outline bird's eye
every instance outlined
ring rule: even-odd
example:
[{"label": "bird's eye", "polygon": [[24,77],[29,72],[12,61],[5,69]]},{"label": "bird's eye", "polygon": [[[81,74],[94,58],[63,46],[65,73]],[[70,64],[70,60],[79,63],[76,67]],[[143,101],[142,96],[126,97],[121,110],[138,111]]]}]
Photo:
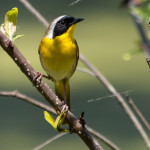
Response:
[{"label": "bird's eye", "polygon": [[61,25],[64,26],[66,24],[65,21],[61,21]]}]

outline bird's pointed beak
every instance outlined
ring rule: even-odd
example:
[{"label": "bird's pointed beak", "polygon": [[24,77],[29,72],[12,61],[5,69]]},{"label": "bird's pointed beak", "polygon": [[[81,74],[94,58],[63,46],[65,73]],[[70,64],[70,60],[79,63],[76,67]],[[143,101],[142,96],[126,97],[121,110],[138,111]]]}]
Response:
[{"label": "bird's pointed beak", "polygon": [[73,22],[73,24],[75,24],[84,20],[83,18],[75,18]]}]

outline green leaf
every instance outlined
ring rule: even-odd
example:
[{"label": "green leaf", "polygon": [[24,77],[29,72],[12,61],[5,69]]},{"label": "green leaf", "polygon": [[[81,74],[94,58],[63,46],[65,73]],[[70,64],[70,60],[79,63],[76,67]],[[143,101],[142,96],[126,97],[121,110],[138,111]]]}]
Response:
[{"label": "green leaf", "polygon": [[13,36],[16,31],[17,17],[18,13],[18,9],[16,8],[12,8],[12,10],[8,11],[5,16],[4,22],[4,26],[3,27],[5,31],[5,35],[7,35],[10,39],[11,41],[13,38]]},{"label": "green leaf", "polygon": [[63,112],[59,114],[56,119],[55,124],[57,126],[58,126],[62,125],[65,119],[65,112]]},{"label": "green leaf", "polygon": [[55,130],[57,130],[57,126],[55,125],[55,121],[51,115],[49,115],[51,114],[46,111],[44,111],[44,118],[45,118],[47,122],[51,124]]},{"label": "green leaf", "polygon": [[46,111],[44,111],[44,117],[48,123],[50,123],[52,126],[56,131],[65,132],[69,132],[69,130],[67,129],[63,129],[59,128],[63,123],[65,119],[65,112],[63,112],[57,116],[56,121],[54,121],[53,117],[50,115],[51,114]]},{"label": "green leaf", "polygon": [[14,36],[13,37],[13,41],[14,41],[19,38],[25,35],[16,35]]}]

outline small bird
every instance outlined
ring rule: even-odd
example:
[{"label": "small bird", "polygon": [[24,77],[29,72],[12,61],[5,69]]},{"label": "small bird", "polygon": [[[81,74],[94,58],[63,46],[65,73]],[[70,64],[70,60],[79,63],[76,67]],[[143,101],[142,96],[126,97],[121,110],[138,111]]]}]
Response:
[{"label": "small bird", "polygon": [[60,100],[64,101],[65,107],[70,110],[70,93],[69,80],[75,71],[78,63],[79,55],[79,49],[76,41],[73,37],[74,32],[76,24],[85,19],[79,18],[75,18],[71,16],[63,15],[64,16],[60,16],[52,21],[49,26],[42,40],[41,41],[39,48],[39,53],[41,64],[44,69],[48,75],[49,78],[53,81],[55,88],[56,95],[58,96]]}]

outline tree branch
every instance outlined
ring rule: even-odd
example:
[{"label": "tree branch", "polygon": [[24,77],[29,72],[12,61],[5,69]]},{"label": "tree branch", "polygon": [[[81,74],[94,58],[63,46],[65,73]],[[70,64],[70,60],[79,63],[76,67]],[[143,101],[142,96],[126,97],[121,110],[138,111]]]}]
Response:
[{"label": "tree branch", "polygon": [[46,110],[50,112],[55,115],[56,115],[56,113],[54,109],[49,106],[34,99],[22,94],[17,91],[7,92],[9,91],[2,91],[1,93],[0,91],[0,96],[10,97],[14,97],[18,99],[20,99],[33,105],[41,109]]},{"label": "tree branch", "polygon": [[[14,97],[18,99],[22,100],[29,103],[30,104],[31,104],[41,109],[46,110],[54,114],[55,116],[56,114],[56,113],[53,108],[50,107],[50,106],[43,104],[45,103],[38,102],[38,101],[31,98],[27,96],[22,94],[17,91],[7,92],[9,91],[1,91],[0,94],[0,96],[9,97]],[[88,126],[86,126],[86,127],[91,134],[105,143],[106,145],[114,150],[120,150],[117,146],[101,134],[94,130]]]},{"label": "tree branch", "polygon": [[98,138],[106,144],[107,144],[107,146],[114,150],[120,150],[120,148],[113,143],[107,138],[98,132],[94,130],[88,126],[86,125],[87,128],[89,132],[97,138]]},{"label": "tree branch", "polygon": [[133,109],[137,114],[142,121],[149,131],[150,131],[150,125],[149,124],[143,115],[134,103],[135,102],[131,99],[132,98],[128,96],[130,95],[125,96],[127,97],[128,102]]},{"label": "tree branch", "polygon": [[[48,102],[56,111],[57,112],[61,112],[62,108],[62,103],[58,98],[43,80],[40,84],[40,86],[39,83],[32,82],[36,74],[36,72],[32,67],[14,44],[0,31],[0,44],[3,49],[14,61],[18,66],[20,69],[26,76],[30,81],[36,88],[45,98]],[[91,135],[86,128],[87,127],[83,127],[79,120],[69,111],[68,112],[66,116],[66,121],[69,125],[72,130],[73,131],[79,135],[80,137],[91,150],[102,150],[102,148],[94,137],[92,136]]]},{"label": "tree branch", "polygon": [[129,4],[129,9],[131,9],[130,14],[135,25],[139,34],[139,36],[140,36],[144,46],[145,54],[146,52],[146,58],[147,56],[149,60],[150,58],[150,44],[148,39],[145,33],[142,23],[141,19],[139,17],[135,12],[136,11],[132,11],[132,7],[133,8],[137,6],[130,6]]},{"label": "tree branch", "polygon": [[19,0],[22,4],[23,2],[23,4],[31,13],[32,14],[45,26],[48,27],[49,23],[48,22],[36,9],[26,0]]},{"label": "tree branch", "polygon": [[90,75],[94,77],[96,76],[90,71],[89,70],[89,69],[77,67],[77,69],[76,70]]}]

